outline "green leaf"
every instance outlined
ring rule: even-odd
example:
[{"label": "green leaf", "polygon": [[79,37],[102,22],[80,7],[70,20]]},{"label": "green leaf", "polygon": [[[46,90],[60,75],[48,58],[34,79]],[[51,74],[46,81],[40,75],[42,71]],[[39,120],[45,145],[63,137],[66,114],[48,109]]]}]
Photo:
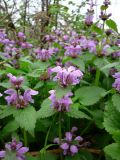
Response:
[{"label": "green leaf", "polygon": [[104,148],[105,153],[109,156],[114,160],[120,160],[120,144],[114,143],[113,143],[109,145]]},{"label": "green leaf", "polygon": [[38,61],[32,64],[32,68],[33,70],[38,69],[40,69],[42,71],[46,70],[50,64],[49,62],[44,62]]},{"label": "green leaf", "polygon": [[44,85],[44,82],[40,81],[35,85],[34,89],[38,89]]},{"label": "green leaf", "polygon": [[109,7],[108,6],[102,5],[101,8],[101,10],[105,10]]},{"label": "green leaf", "polygon": [[92,154],[87,151],[83,150],[80,150],[79,153],[74,156],[68,156],[64,159],[67,160],[93,160],[93,158]]},{"label": "green leaf", "polygon": [[70,111],[65,113],[70,117],[75,118],[79,119],[77,118],[82,118],[91,119],[88,115],[78,109],[78,105],[77,107],[74,103],[70,108]]},{"label": "green leaf", "polygon": [[119,94],[115,94],[112,96],[112,100],[113,104],[120,113],[120,95]]},{"label": "green leaf", "polygon": [[40,158],[38,159],[43,160],[58,160],[58,156],[52,153],[48,152],[44,152],[40,154]]},{"label": "green leaf", "polygon": [[30,70],[30,66],[31,68],[32,62],[28,59],[27,58],[29,57],[23,57],[25,58],[21,58],[20,61],[20,66],[21,70],[26,71],[24,72],[29,72]]},{"label": "green leaf", "polygon": [[13,120],[9,122],[3,129],[1,133],[2,135],[2,137],[4,137],[9,134],[15,131],[19,128],[18,123],[14,120]]},{"label": "green leaf", "polygon": [[76,98],[77,99],[81,100],[79,102],[83,105],[87,106],[92,105],[98,102],[98,101],[103,97],[101,96],[105,94],[105,90],[102,88],[100,88],[96,86],[89,86],[87,87],[82,87],[77,90],[76,90],[75,94]]},{"label": "green leaf", "polygon": [[39,160],[38,157],[35,157],[28,155],[26,156],[26,160]]},{"label": "green leaf", "polygon": [[55,86],[56,93],[56,97],[59,99],[66,95],[68,92],[71,92],[70,88],[66,87],[68,88],[65,88],[57,86],[56,88]]},{"label": "green leaf", "polygon": [[69,61],[72,62],[75,66],[79,67],[80,70],[84,72],[85,72],[85,64],[83,60],[79,58],[75,58],[77,59],[73,59]]},{"label": "green leaf", "polygon": [[95,25],[92,25],[91,30],[92,28],[92,31],[97,33],[101,35],[103,34],[103,30]]},{"label": "green leaf", "polygon": [[16,112],[16,108],[15,108],[11,106],[6,106],[5,109],[3,109],[0,113],[0,119],[2,119],[11,115],[15,113]]},{"label": "green leaf", "polygon": [[106,21],[107,26],[117,32],[118,32],[117,26],[116,22],[111,19],[110,19]]},{"label": "green leaf", "polygon": [[38,111],[37,112],[37,118],[47,118],[55,114],[57,112],[52,108],[51,107],[51,101],[49,99],[45,99],[42,104],[41,107],[42,108]]},{"label": "green leaf", "polygon": [[120,63],[118,62],[113,62],[115,63],[110,63],[104,66],[100,69],[101,71],[106,69],[110,69],[111,68],[119,65]]},{"label": "green leaf", "polygon": [[119,113],[113,105],[111,101],[109,102],[108,103],[105,108],[104,119],[104,120],[103,124],[107,132],[109,132],[117,142],[120,142],[120,111]]},{"label": "green leaf", "polygon": [[23,128],[31,134],[34,135],[34,131],[37,117],[36,115],[36,111],[35,111],[34,107],[30,106],[25,107],[27,108],[16,110],[18,111],[14,114],[15,120],[21,128]]}]

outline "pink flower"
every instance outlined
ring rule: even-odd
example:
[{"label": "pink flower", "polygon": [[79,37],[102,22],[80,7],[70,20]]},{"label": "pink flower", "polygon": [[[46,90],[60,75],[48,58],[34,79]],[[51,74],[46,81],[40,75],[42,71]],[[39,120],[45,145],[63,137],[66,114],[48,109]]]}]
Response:
[{"label": "pink flower", "polygon": [[75,85],[79,83],[83,76],[83,74],[80,70],[75,68],[76,67],[71,66],[68,68],[62,68],[59,66],[56,67],[51,69],[52,74],[53,73],[57,73],[55,77],[53,79],[54,81],[58,81],[60,84],[61,85],[64,87],[66,87],[70,85]]}]

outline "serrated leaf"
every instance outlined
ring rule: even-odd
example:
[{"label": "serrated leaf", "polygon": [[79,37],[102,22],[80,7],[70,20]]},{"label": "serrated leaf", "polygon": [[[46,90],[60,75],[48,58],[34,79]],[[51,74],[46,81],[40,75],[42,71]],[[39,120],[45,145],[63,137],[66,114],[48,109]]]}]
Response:
[{"label": "serrated leaf", "polygon": [[120,113],[120,95],[119,94],[115,94],[112,96],[112,100],[113,104]]},{"label": "serrated leaf", "polygon": [[78,108],[75,104],[71,105],[70,110],[71,111],[65,113],[70,117],[78,119],[81,118],[91,119],[88,115],[78,109]]},{"label": "serrated leaf", "polygon": [[0,112],[0,119],[2,119],[11,115],[15,113],[16,112],[16,108],[15,108],[11,106],[8,106]]},{"label": "serrated leaf", "polygon": [[98,102],[98,101],[103,97],[101,96],[105,94],[105,90],[102,88],[95,86],[89,86],[87,87],[82,87],[77,90],[76,91],[75,93],[76,99],[79,99],[79,102],[83,105],[87,106],[92,105]]},{"label": "serrated leaf", "polygon": [[104,115],[104,120],[103,124],[107,132],[109,132],[113,137],[116,141],[120,142],[120,111],[119,113],[113,105],[111,101],[109,103],[108,101],[108,105],[107,103],[105,110],[106,108]]},{"label": "serrated leaf", "polygon": [[120,144],[114,143],[113,143],[109,145],[104,148],[105,153],[109,156],[114,160],[120,160]]},{"label": "serrated leaf", "polygon": [[50,117],[56,113],[56,111],[52,108],[51,107],[51,101],[49,99],[45,99],[43,102],[39,111],[37,111],[37,118],[46,118]]},{"label": "serrated leaf", "polygon": [[34,107],[30,106],[25,107],[27,108],[17,110],[17,113],[14,114],[15,120],[21,128],[23,128],[31,134],[34,135],[34,131],[37,117],[36,115],[36,111],[35,111]]}]

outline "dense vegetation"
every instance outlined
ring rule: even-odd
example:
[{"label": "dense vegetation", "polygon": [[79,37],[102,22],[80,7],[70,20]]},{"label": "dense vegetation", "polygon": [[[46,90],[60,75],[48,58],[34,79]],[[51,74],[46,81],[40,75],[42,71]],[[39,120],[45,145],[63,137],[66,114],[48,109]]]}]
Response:
[{"label": "dense vegetation", "polygon": [[[30,6],[35,4],[30,0],[24,1],[19,7],[18,13],[16,10],[16,1],[11,2],[3,0],[0,5],[0,95],[0,158],[4,160],[120,160],[120,93],[120,39],[118,29],[116,23],[111,18],[111,13],[108,12],[108,9],[111,4],[109,0],[104,0],[100,9],[101,11],[98,22],[94,22],[94,7],[97,5],[91,0],[87,0],[76,6],[72,1],[68,3],[77,9],[70,13],[69,8],[61,4],[60,0],[49,1],[41,0],[41,11],[34,14],[30,12]],[[81,9],[86,6],[86,15],[81,15]],[[15,18],[15,13],[18,16]]]}]

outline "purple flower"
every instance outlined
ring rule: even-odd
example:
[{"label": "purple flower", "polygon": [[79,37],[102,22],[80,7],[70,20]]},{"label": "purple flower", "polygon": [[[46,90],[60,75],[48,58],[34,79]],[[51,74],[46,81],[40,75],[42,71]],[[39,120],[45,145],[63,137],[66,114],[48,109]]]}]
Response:
[{"label": "purple flower", "polygon": [[25,78],[21,77],[18,78],[14,76],[10,73],[6,75],[9,77],[10,82],[16,89],[20,88],[20,87],[22,84],[24,80],[24,79]]},{"label": "purple flower", "polygon": [[68,141],[72,141],[72,138],[73,136],[71,132],[66,132],[65,135],[66,138],[64,138]]},{"label": "purple flower", "polygon": [[118,72],[114,74],[113,77],[117,79],[118,78],[120,78],[120,72]]},{"label": "purple flower", "polygon": [[46,61],[51,58],[51,57],[54,53],[58,52],[58,49],[56,48],[49,48],[51,49],[46,50],[48,49],[41,49],[43,50],[37,49],[35,50],[36,58],[39,59],[44,62],[45,61]]},{"label": "purple flower", "polygon": [[16,91],[12,89],[9,89],[4,92],[5,93],[9,95],[10,96],[6,96],[5,99],[7,101],[8,105],[14,105],[15,104],[16,105],[18,97]]},{"label": "purple flower", "polygon": [[69,36],[68,35],[64,35],[63,38],[64,41],[68,41],[69,40]]},{"label": "purple flower", "polygon": [[72,44],[71,46],[67,46],[65,47],[66,51],[65,50],[65,55],[72,56],[70,57],[76,58],[80,53],[81,55],[81,49],[80,45],[75,46],[75,48]]},{"label": "purple flower", "polygon": [[110,48],[110,47],[111,46],[106,44],[103,48],[102,51],[102,55],[106,55],[107,56],[109,54],[107,50]]},{"label": "purple flower", "polygon": [[73,128],[72,126],[71,132],[74,132],[78,130],[78,128],[74,126]]},{"label": "purple flower", "polygon": [[77,127],[73,127],[71,130],[73,131],[71,132],[67,132],[65,133],[65,137],[63,139],[59,140],[59,138],[55,138],[54,140],[54,144],[55,143],[59,144],[60,148],[63,150],[63,154],[66,155],[72,155],[72,156],[76,154],[77,153],[78,153],[80,147],[81,147],[85,144],[81,145],[81,143],[83,140],[84,139],[80,136],[75,137],[77,136],[75,135],[73,130],[75,129],[75,132]]},{"label": "purple flower", "polygon": [[24,93],[24,97],[23,95],[24,100],[26,103],[31,102],[29,103],[34,103],[34,100],[32,99],[32,95],[37,95],[38,93],[39,92],[31,89],[26,90]]},{"label": "purple flower", "polygon": [[9,89],[4,92],[7,94],[8,94],[10,95],[5,97],[5,98],[8,104],[9,105],[16,106],[16,108],[22,108],[26,107],[29,103],[34,103],[34,100],[32,99],[32,95],[37,95],[38,93],[39,92],[29,89],[24,92],[24,95],[22,95],[18,93],[14,90],[13,89]]},{"label": "purple flower", "polygon": [[114,88],[118,91],[120,92],[120,72],[116,73],[112,76],[115,78],[115,81],[112,86]]},{"label": "purple flower", "polygon": [[5,153],[7,152],[4,151],[0,151],[0,158],[4,158],[5,157]]},{"label": "purple flower", "polygon": [[5,146],[5,151],[0,151],[0,158],[5,158],[6,155],[8,151],[11,152],[16,153],[16,158],[19,160],[25,160],[25,155],[24,154],[29,151],[29,148],[27,147],[23,147],[23,146],[22,142],[17,142],[16,139],[13,139],[12,142],[7,143]]},{"label": "purple flower", "polygon": [[2,97],[2,94],[0,92],[0,97]]},{"label": "purple flower", "polygon": [[113,53],[112,56],[114,58],[120,57],[120,51],[117,51]]},{"label": "purple flower", "polygon": [[67,68],[62,68],[59,66],[56,67],[51,69],[52,74],[53,73],[57,73],[53,80],[56,81],[58,81],[59,82],[61,86],[66,87],[70,85],[75,85],[79,83],[83,76],[83,74],[80,70],[75,68],[76,67],[70,66],[70,67],[66,69]]},{"label": "purple flower", "polygon": [[111,4],[110,0],[104,0],[103,4],[106,6],[110,5]]},{"label": "purple flower", "polygon": [[91,53],[95,53],[96,55],[96,45],[95,41],[91,40],[88,40],[87,45],[87,47]]},{"label": "purple flower", "polygon": [[25,34],[22,32],[18,32],[18,37],[19,37],[21,41],[25,40],[26,38]]},{"label": "purple flower", "polygon": [[20,44],[22,49],[28,49],[33,47],[33,45],[27,42],[23,42],[21,43]]},{"label": "purple flower", "polygon": [[64,150],[67,150],[69,147],[68,143],[64,143],[60,145],[60,148]]},{"label": "purple flower", "polygon": [[93,17],[94,19],[93,13],[88,12],[85,19],[85,23],[87,26],[91,26],[93,23]]},{"label": "purple flower", "polygon": [[77,136],[74,140],[79,141],[83,141],[83,138],[81,136]]},{"label": "purple flower", "polygon": [[76,145],[72,145],[70,146],[70,150],[73,156],[74,155],[77,153],[78,153],[78,147]]},{"label": "purple flower", "polygon": [[59,99],[57,99],[57,97],[55,93],[56,91],[55,90],[51,90],[50,92],[49,90],[50,95],[49,98],[52,102],[51,106],[56,110],[59,112],[66,112],[67,110],[67,113],[70,109],[70,105],[72,104],[72,102],[71,98],[70,98],[73,94],[70,92],[61,98]]}]

